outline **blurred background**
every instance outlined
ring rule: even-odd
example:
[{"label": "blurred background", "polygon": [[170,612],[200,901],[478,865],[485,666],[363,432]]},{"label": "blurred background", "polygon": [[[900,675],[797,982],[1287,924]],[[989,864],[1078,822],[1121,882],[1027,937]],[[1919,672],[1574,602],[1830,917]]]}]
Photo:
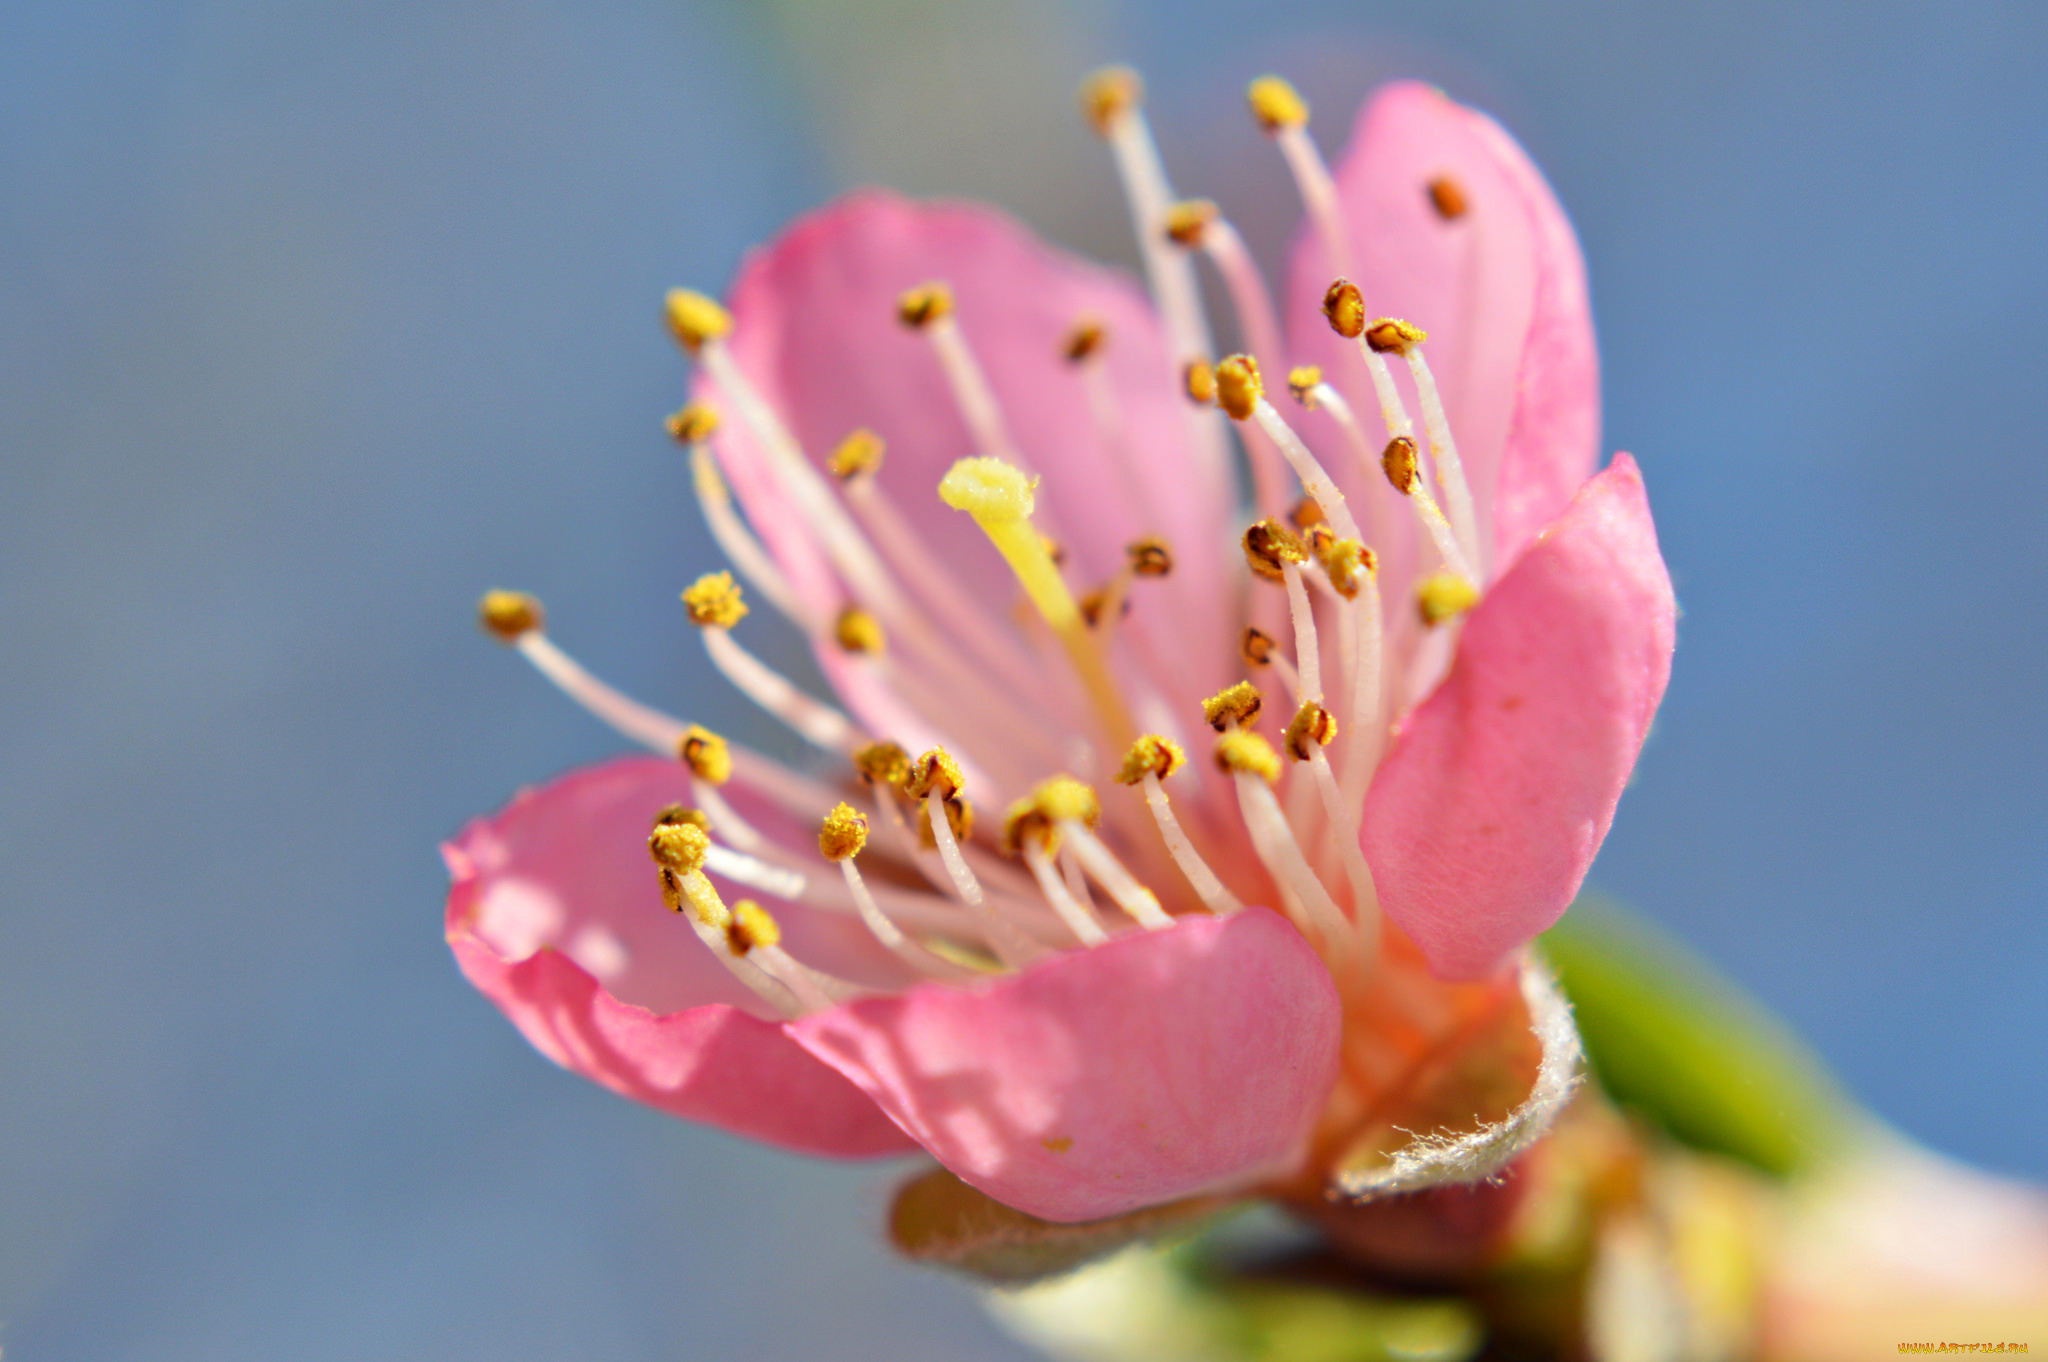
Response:
[{"label": "blurred background", "polygon": [[439,839],[516,788],[618,747],[471,624],[482,587],[537,591],[565,644],[626,687],[769,747],[780,740],[708,678],[673,593],[716,562],[659,419],[680,401],[684,368],[658,321],[665,286],[721,287],[744,249],[798,210],[861,181],[994,198],[1070,247],[1133,259],[1108,161],[1072,109],[1078,77],[1108,59],[1139,64],[1178,187],[1221,198],[1272,263],[1297,208],[1277,158],[1242,111],[1243,82],[1269,68],[1299,81],[1331,153],[1362,93],[1392,74],[1421,74],[1501,116],[1550,175],[1585,240],[1604,350],[1609,444],[1640,455],[1686,612],[1671,695],[1593,879],[1682,935],[1793,1022],[1878,1112],[1915,1137],[1996,1170],[2048,1179],[2048,717],[2048,251],[2048,8],[2034,3],[1596,4],[1011,0],[297,0],[13,0],[0,11],[0,1120],[0,1343],[9,1359],[1016,1359],[963,1289],[891,1262],[878,1237],[891,1171],[813,1164],[665,1120],[551,1068],[457,975],[441,941]]}]

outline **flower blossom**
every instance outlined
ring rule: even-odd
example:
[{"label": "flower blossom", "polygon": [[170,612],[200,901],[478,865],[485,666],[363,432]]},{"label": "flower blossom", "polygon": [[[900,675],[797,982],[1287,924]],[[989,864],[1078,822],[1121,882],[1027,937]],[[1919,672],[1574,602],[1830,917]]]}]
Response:
[{"label": "flower blossom", "polygon": [[[1675,610],[1638,469],[1626,454],[1598,472],[1599,380],[1582,261],[1572,229],[1541,175],[1497,124],[1426,86],[1397,83],[1370,99],[1334,169],[1309,139],[1306,104],[1276,77],[1252,83],[1251,110],[1288,164],[1308,211],[1277,300],[1217,204],[1173,198],[1129,71],[1091,77],[1081,103],[1121,172],[1150,288],[1054,249],[990,208],[859,192],[807,216],[745,262],[725,301],[677,290],[667,320],[695,366],[691,402],[673,417],[713,539],[731,565],[684,591],[685,611],[722,676],[821,754],[799,771],[613,691],[560,650],[532,597],[492,592],[483,622],[592,713],[656,753],[580,770],[470,825],[451,844],[446,934],[464,974],[555,1062],[666,1112],[800,1151],[853,1158],[924,1150],[973,1189],[1046,1222],[1085,1222],[1205,1195],[1272,1194],[1304,1207],[1491,1175],[1545,1130],[1577,1079],[1570,1011],[1525,948],[1571,901],[1608,827],[1668,678]],[[769,609],[810,640],[833,697],[809,695],[746,648],[747,617]],[[1220,356],[1197,283],[1202,268],[1219,276],[1242,352]]]}]

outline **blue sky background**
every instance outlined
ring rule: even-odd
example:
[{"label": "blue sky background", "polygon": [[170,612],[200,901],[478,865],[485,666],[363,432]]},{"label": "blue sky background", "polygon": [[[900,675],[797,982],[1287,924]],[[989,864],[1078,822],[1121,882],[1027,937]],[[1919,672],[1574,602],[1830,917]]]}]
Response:
[{"label": "blue sky background", "polygon": [[808,1163],[664,1120],[552,1070],[458,979],[440,941],[439,838],[516,787],[616,747],[471,626],[478,589],[505,582],[539,591],[567,645],[634,690],[772,744],[766,726],[715,689],[672,604],[677,587],[715,562],[660,424],[684,377],[656,312],[668,284],[720,285],[744,247],[805,206],[860,181],[995,197],[1070,245],[1128,260],[1113,179],[1070,104],[1079,74],[1110,58],[1140,64],[1180,187],[1219,196],[1269,253],[1294,215],[1291,190],[1240,106],[1243,80],[1270,67],[1295,75],[1333,138],[1372,82],[1415,72],[1499,113],[1547,169],[1586,242],[1604,351],[1609,443],[1641,457],[1686,611],[1672,692],[1594,879],[1674,928],[1795,1023],[1879,1112],[1916,1137],[1991,1167],[2048,1179],[2048,718],[2048,258],[2047,9],[2032,3],[1716,5],[1005,3],[1000,0],[509,0],[418,5],[355,0],[17,0],[0,12],[0,967],[0,1346],[21,1359],[914,1359],[1019,1357],[950,1283],[895,1265],[876,1244],[888,1174]]}]

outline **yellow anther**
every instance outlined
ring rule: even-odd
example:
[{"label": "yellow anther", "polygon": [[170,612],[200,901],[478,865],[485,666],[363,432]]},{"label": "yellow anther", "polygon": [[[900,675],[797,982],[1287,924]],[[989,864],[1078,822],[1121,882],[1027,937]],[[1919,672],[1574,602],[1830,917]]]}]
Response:
[{"label": "yellow anther", "polygon": [[656,816],[653,825],[657,827],[687,824],[707,833],[712,829],[709,817],[700,809],[680,804],[671,804],[664,807]]},{"label": "yellow anther", "polygon": [[1429,182],[1426,191],[1433,207],[1441,218],[1447,221],[1459,219],[1469,210],[1469,202],[1464,191],[1457,181],[1447,176],[1439,176]]},{"label": "yellow anther", "polygon": [[1165,220],[1165,235],[1175,243],[1190,248],[1200,246],[1208,226],[1219,217],[1219,208],[1213,201],[1205,199],[1190,199],[1174,204],[1168,209]]},{"label": "yellow anther", "polygon": [[981,456],[964,458],[956,462],[940,482],[938,490],[941,501],[954,509],[967,512],[986,527],[989,523],[1022,522],[1028,520],[1035,510],[1035,491],[1038,479],[995,457]]},{"label": "yellow anther", "polygon": [[835,640],[844,651],[867,655],[879,655],[886,650],[886,635],[880,623],[866,610],[850,606],[841,611],[835,622],[834,632]]},{"label": "yellow anther", "polygon": [[1312,496],[1304,496],[1298,500],[1287,516],[1289,521],[1298,529],[1306,533],[1313,527],[1324,524],[1326,518],[1319,503]]},{"label": "yellow anther", "polygon": [[1005,812],[999,841],[1000,849],[1009,856],[1020,856],[1027,842],[1034,843],[1049,855],[1057,851],[1058,833],[1033,796],[1025,796],[1011,803]]},{"label": "yellow anther", "polygon": [[1098,795],[1092,787],[1070,775],[1060,775],[1044,781],[1033,791],[1032,798],[1039,810],[1049,819],[1055,821],[1076,820],[1091,828],[1099,824],[1101,809]]},{"label": "yellow anther", "polygon": [[1378,353],[1393,353],[1405,356],[1412,347],[1417,346],[1427,339],[1427,332],[1411,323],[1397,318],[1380,318],[1364,329],[1364,336],[1369,348]]},{"label": "yellow anther", "polygon": [[1362,334],[1366,320],[1362,293],[1356,285],[1345,279],[1339,278],[1330,285],[1323,300],[1323,312],[1334,331],[1348,339],[1354,339]]},{"label": "yellow anther", "polygon": [[1338,723],[1326,708],[1314,702],[1306,702],[1300,706],[1285,732],[1285,742],[1290,753],[1298,760],[1307,761],[1311,755],[1309,743],[1325,748],[1336,737]]},{"label": "yellow anther", "polygon": [[685,910],[685,899],[680,880],[676,873],[666,867],[659,867],[658,872],[660,891],[664,904],[670,911],[679,913]]},{"label": "yellow anther", "polygon": [[901,745],[888,741],[880,741],[867,744],[857,749],[852,755],[852,760],[863,778],[870,783],[890,787],[901,787],[909,777],[911,766],[909,755]]},{"label": "yellow anther", "polygon": [[667,323],[678,341],[689,354],[696,355],[706,341],[718,339],[730,332],[733,322],[731,315],[721,304],[704,294],[689,289],[671,289],[665,297],[665,310]]},{"label": "yellow anther", "polygon": [[1308,104],[1291,83],[1276,75],[1265,75],[1252,80],[1247,89],[1247,97],[1253,115],[1269,134],[1288,128],[1305,125],[1309,116]]},{"label": "yellow anther", "polygon": [[756,901],[744,898],[732,905],[726,929],[728,942],[736,955],[744,956],[756,948],[774,947],[779,944],[781,937],[779,925],[771,914]]},{"label": "yellow anther", "polygon": [[850,480],[859,476],[875,473],[880,467],[885,449],[883,440],[870,429],[858,428],[847,435],[834,450],[827,460],[828,471],[842,480]]},{"label": "yellow anther", "polygon": [[1388,442],[1383,451],[1381,463],[1389,482],[1403,495],[1411,495],[1419,482],[1419,466],[1417,445],[1411,437],[1398,436]]},{"label": "yellow anther", "polygon": [[504,643],[515,643],[523,634],[544,629],[545,611],[536,598],[525,593],[507,590],[492,590],[485,593],[480,600],[478,610],[480,626]]},{"label": "yellow anther", "polygon": [[1183,370],[1183,385],[1188,398],[1199,405],[1206,406],[1214,403],[1217,395],[1217,382],[1214,368],[1206,360],[1196,359],[1188,361]]},{"label": "yellow anther", "polygon": [[1128,615],[1133,604],[1128,594],[1115,592],[1108,586],[1084,593],[1078,600],[1078,608],[1082,618],[1090,629],[1099,629],[1113,595],[1117,601],[1117,617],[1119,621]]},{"label": "yellow anther", "polygon": [[1101,352],[1108,345],[1108,334],[1101,320],[1091,317],[1083,317],[1076,322],[1061,341],[1061,355],[1070,363],[1078,364]]},{"label": "yellow anther", "polygon": [[1323,560],[1338,539],[1327,523],[1315,522],[1307,525],[1304,531],[1304,538],[1310,554],[1319,562]]},{"label": "yellow anther", "polygon": [[1215,367],[1215,379],[1218,404],[1234,419],[1242,421],[1251,417],[1263,392],[1262,378],[1256,360],[1248,354],[1236,354],[1226,358]]},{"label": "yellow anther", "polygon": [[1323,376],[1319,366],[1308,365],[1294,367],[1289,371],[1287,380],[1290,394],[1307,410],[1315,410],[1317,405],[1315,391],[1322,382]]},{"label": "yellow anther", "polygon": [[1377,558],[1372,549],[1356,540],[1332,538],[1327,547],[1320,550],[1318,555],[1333,589],[1346,599],[1355,599],[1369,582],[1376,578]]},{"label": "yellow anther", "polygon": [[[949,798],[943,801],[947,823],[956,843],[966,843],[972,836],[975,823],[975,814],[971,802],[963,798]],[[931,826],[928,803],[922,801],[917,805],[916,822],[920,844],[927,850],[936,849],[937,844]]]},{"label": "yellow anther", "polygon": [[1133,69],[1122,66],[1111,66],[1093,72],[1084,81],[1079,92],[1080,105],[1085,117],[1099,135],[1108,136],[1116,122],[1123,114],[1141,104],[1144,96],[1143,81]]},{"label": "yellow anther", "polygon": [[701,870],[711,845],[709,836],[704,829],[690,822],[679,821],[672,823],[659,823],[653,829],[648,840],[649,853],[655,863],[680,875],[691,875]]},{"label": "yellow anther", "polygon": [[907,327],[921,329],[951,314],[954,306],[950,286],[942,281],[932,281],[907,290],[899,296],[897,307],[898,320]]},{"label": "yellow anther", "polygon": [[725,738],[693,724],[678,742],[678,756],[695,777],[715,786],[724,784],[732,774],[734,764]]},{"label": "yellow anther", "polygon": [[1262,705],[1262,693],[1248,681],[1241,681],[1202,701],[1205,720],[1214,728],[1224,732],[1233,721],[1241,727],[1248,727],[1255,722]]},{"label": "yellow anther", "polygon": [[1309,560],[1308,551],[1302,541],[1293,531],[1276,519],[1269,518],[1249,526],[1241,540],[1248,564],[1256,575],[1274,581],[1285,581],[1285,563],[1302,564]]},{"label": "yellow anther", "polygon": [[1281,763],[1277,752],[1262,736],[1245,730],[1236,730],[1223,734],[1216,742],[1214,753],[1217,765],[1227,773],[1251,772],[1271,783],[1277,781],[1281,771]]},{"label": "yellow anther", "polygon": [[749,612],[743,600],[741,589],[728,570],[701,576],[681,597],[692,623],[707,628],[731,628]]},{"label": "yellow anther", "polygon": [[1114,778],[1119,784],[1138,785],[1148,773],[1164,780],[1175,773],[1185,762],[1185,755],[1181,747],[1171,739],[1157,734],[1147,734],[1140,737],[1125,754],[1120,769]]},{"label": "yellow anther", "polygon": [[1481,598],[1478,588],[1466,578],[1447,570],[1441,570],[1420,581],[1416,588],[1416,603],[1419,616],[1425,625],[1433,627],[1473,608]]},{"label": "yellow anther", "polygon": [[716,410],[704,403],[691,403],[666,418],[666,426],[672,437],[680,443],[691,444],[703,441],[716,431],[720,419]]},{"label": "yellow anther", "polygon": [[1155,578],[1167,576],[1173,571],[1173,560],[1170,547],[1164,539],[1155,536],[1141,539],[1126,546],[1126,551],[1133,574],[1138,577]]},{"label": "yellow anther", "polygon": [[1276,645],[1272,637],[1253,626],[1246,626],[1240,638],[1240,657],[1249,665],[1256,668],[1270,666]]},{"label": "yellow anther", "polygon": [[858,855],[865,847],[869,831],[869,822],[867,816],[841,801],[823,819],[818,839],[819,849],[827,860],[838,863]]},{"label": "yellow anther", "polygon": [[935,790],[942,798],[951,799],[964,787],[964,775],[957,761],[942,748],[933,748],[919,756],[911,765],[903,787],[906,794],[913,799],[923,800]]}]

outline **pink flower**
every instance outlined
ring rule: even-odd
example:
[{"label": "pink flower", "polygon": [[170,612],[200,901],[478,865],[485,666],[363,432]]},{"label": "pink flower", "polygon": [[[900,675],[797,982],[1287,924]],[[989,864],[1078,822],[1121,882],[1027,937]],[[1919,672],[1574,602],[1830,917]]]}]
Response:
[{"label": "pink flower", "polygon": [[[669,321],[698,364],[693,404],[675,416],[714,537],[745,580],[706,576],[684,598],[719,669],[824,754],[802,774],[610,691],[557,648],[530,597],[493,592],[484,621],[601,718],[661,754],[582,770],[469,825],[451,845],[447,936],[464,972],[554,1061],[667,1112],[810,1153],[865,1157],[921,1148],[989,1197],[1048,1221],[1081,1222],[1210,1192],[1361,1196],[1488,1175],[1540,1135],[1573,1087],[1577,1050],[1568,1010],[1523,949],[1571,900],[1606,831],[1667,679],[1675,612],[1638,469],[1625,454],[1597,474],[1598,372],[1576,239],[1540,174],[1494,122],[1421,85],[1393,85],[1367,104],[1333,177],[1307,140],[1305,108],[1282,81],[1254,82],[1251,104],[1295,172],[1310,210],[1278,308],[1214,205],[1172,202],[1128,72],[1091,79],[1083,104],[1124,174],[1152,288],[1060,253],[993,210],[860,192],[807,217],[745,263],[726,303],[675,293]],[[741,646],[735,625],[763,600],[811,638],[837,703],[805,695]],[[1248,353],[1216,361],[1195,281],[1204,256],[1223,277]],[[1241,503],[1233,431],[1244,447],[1255,504]]]}]

